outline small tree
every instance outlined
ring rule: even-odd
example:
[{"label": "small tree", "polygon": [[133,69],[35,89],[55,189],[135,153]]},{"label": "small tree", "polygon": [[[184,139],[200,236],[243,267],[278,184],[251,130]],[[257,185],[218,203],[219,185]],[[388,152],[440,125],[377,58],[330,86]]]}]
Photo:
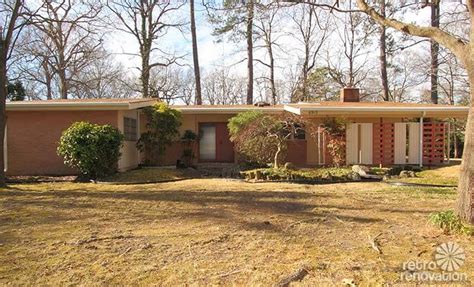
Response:
[{"label": "small tree", "polygon": [[243,155],[248,159],[259,164],[273,163],[274,168],[278,168],[280,163],[285,157],[287,149],[287,140],[299,130],[304,128],[306,124],[301,117],[288,114],[280,115],[270,115],[255,111],[249,111],[240,114],[230,119],[228,126],[231,137],[230,139],[235,143],[237,151]]},{"label": "small tree", "polygon": [[158,103],[153,106],[144,108],[143,113],[147,121],[146,127],[147,131],[141,134],[141,136],[137,144],[138,149],[145,152],[149,157],[149,163],[156,164],[161,156],[165,153],[167,147],[173,143],[179,136],[179,128],[181,124],[181,113],[177,110],[170,108],[166,103]]},{"label": "small tree", "polygon": [[70,167],[78,169],[82,176],[86,179],[97,179],[117,172],[117,164],[120,157],[120,147],[122,146],[123,136],[119,130],[109,125],[98,125],[86,122],[75,122],[68,129],[64,131],[61,137],[57,151],[58,155],[64,158],[64,163]]}]

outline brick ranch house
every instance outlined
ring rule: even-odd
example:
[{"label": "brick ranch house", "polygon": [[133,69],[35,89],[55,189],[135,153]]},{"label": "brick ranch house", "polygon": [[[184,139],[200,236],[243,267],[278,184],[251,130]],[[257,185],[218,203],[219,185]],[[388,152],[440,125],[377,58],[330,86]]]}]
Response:
[{"label": "brick ranch house", "polygon": [[[440,105],[381,102],[377,103],[359,102],[359,94],[357,89],[343,89],[341,93],[341,102],[300,103],[269,106],[236,105],[228,106],[211,105],[195,106],[172,106],[182,112],[181,134],[187,129],[201,135],[195,149],[198,162],[232,163],[237,159],[226,125],[230,118],[243,111],[254,110],[276,114],[288,112],[303,116],[318,124],[328,117],[343,117],[349,121],[346,130],[346,164],[389,165],[433,165],[445,162],[449,153],[449,125],[445,124],[448,118],[466,119],[469,107]],[[61,132],[77,121],[87,121],[99,124],[110,124],[124,133],[125,141],[121,151],[122,155],[118,165],[121,171],[136,168],[146,157],[137,150],[135,144],[146,123],[140,109],[155,104],[155,99],[101,99],[97,100],[62,100],[11,102],[7,103],[7,122],[4,155],[5,153],[7,175],[63,175],[77,173],[64,165],[62,159],[55,153]],[[303,134],[289,140],[287,160],[299,166],[315,166],[329,164],[331,160],[326,147],[327,139],[325,133],[319,132],[313,136]],[[183,145],[177,142],[169,147],[162,161],[163,165],[173,165],[181,158]]]}]

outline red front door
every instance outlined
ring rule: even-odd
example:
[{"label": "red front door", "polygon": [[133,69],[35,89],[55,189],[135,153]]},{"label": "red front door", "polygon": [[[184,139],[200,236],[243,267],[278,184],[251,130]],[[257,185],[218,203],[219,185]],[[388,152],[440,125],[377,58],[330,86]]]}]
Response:
[{"label": "red front door", "polygon": [[226,123],[216,123],[216,162],[234,162],[234,147],[233,143],[229,139],[229,132]]},{"label": "red front door", "polygon": [[226,123],[201,123],[200,126],[201,137],[200,144],[200,153],[199,160],[202,162],[234,162],[234,147],[233,143],[229,139],[229,135]]}]

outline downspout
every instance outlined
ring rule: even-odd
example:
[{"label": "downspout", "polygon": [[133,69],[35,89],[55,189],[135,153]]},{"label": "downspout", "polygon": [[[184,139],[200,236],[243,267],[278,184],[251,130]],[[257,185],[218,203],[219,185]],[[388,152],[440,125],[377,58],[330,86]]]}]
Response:
[{"label": "downspout", "polygon": [[425,110],[422,114],[422,115],[420,118],[419,135],[420,135],[419,142],[419,164],[420,168],[423,167],[423,126],[424,118],[426,114]]},{"label": "downspout", "polygon": [[[139,109],[136,110],[137,128],[137,141],[141,136],[141,129],[140,116],[141,110]],[[139,149],[135,146],[137,153],[137,166],[139,166],[142,161],[142,154]]]}]

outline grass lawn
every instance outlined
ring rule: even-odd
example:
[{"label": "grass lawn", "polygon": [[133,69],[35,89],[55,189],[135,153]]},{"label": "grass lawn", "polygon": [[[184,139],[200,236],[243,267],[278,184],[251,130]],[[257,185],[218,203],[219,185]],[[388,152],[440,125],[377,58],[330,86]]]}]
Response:
[{"label": "grass lawn", "polygon": [[103,179],[104,182],[115,183],[151,183],[165,181],[169,181],[180,180],[188,178],[196,177],[199,173],[190,169],[163,168],[142,168],[140,169],[132,170],[127,172],[119,173],[109,177]]},{"label": "grass lawn", "polygon": [[445,166],[433,169],[426,169],[420,172],[417,172],[415,178],[402,178],[394,180],[395,181],[424,184],[445,185],[452,185],[457,186],[459,179],[459,175],[460,165],[452,165],[450,166]]},{"label": "grass lawn", "polygon": [[[114,185],[67,183],[18,184],[0,191],[0,285],[106,285],[149,284],[166,286],[179,285],[205,286],[210,285],[248,285],[271,286],[303,265],[312,270],[299,284],[307,286],[341,285],[343,279],[354,279],[359,286],[399,283],[403,262],[409,260],[430,261],[437,245],[450,241],[457,242],[466,250],[466,261],[460,272],[465,272],[474,280],[474,241],[466,236],[446,235],[426,222],[429,213],[453,208],[456,195],[455,190],[447,188],[428,188],[396,187],[381,183],[356,183],[317,185],[270,183],[247,183],[235,180],[211,179],[191,179],[175,182],[139,185]],[[382,255],[372,249],[369,238],[378,235]]]}]

